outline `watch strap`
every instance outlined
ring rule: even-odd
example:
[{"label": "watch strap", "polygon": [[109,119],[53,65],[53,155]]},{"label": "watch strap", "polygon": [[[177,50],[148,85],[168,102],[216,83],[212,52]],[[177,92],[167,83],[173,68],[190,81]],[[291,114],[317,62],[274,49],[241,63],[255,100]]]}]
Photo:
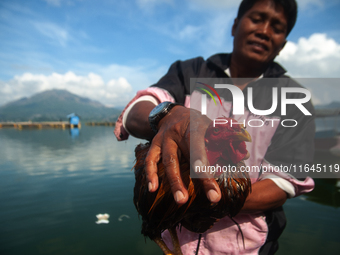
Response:
[{"label": "watch strap", "polygon": [[149,123],[152,130],[156,133],[158,132],[158,125],[161,119],[162,119],[170,112],[172,108],[178,105],[181,105],[178,103],[174,103],[166,101],[167,102],[163,102],[155,107],[150,113],[149,118]]}]

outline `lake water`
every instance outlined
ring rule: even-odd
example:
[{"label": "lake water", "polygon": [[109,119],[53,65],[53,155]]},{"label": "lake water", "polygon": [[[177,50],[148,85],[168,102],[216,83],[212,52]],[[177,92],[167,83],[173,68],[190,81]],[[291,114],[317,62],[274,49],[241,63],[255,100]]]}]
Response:
[{"label": "lake water", "polygon": [[[131,170],[134,163],[134,148],[141,140],[131,139],[127,142],[117,142],[110,127],[93,127],[83,126],[78,136],[72,136],[68,130],[51,129],[47,130],[30,130],[0,129],[0,253],[5,255],[72,254],[84,255],[89,254],[140,254],[161,255],[160,249],[151,241],[146,239],[140,234],[141,224],[132,201],[134,180],[134,176]],[[288,200],[284,207],[288,221],[286,229],[280,240],[279,255],[288,254],[340,254],[340,186],[336,179],[316,179],[316,189],[308,195]],[[95,224],[98,213],[110,213],[109,224]],[[340,163],[340,158],[328,155],[319,155],[318,160]]]}]

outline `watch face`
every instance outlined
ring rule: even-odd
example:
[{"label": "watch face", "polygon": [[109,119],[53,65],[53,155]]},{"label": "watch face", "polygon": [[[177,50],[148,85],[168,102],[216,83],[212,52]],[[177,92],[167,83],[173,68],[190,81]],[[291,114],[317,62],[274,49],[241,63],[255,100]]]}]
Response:
[{"label": "watch face", "polygon": [[157,115],[163,111],[166,106],[170,104],[170,102],[164,102],[158,105],[151,111],[149,116],[152,118],[153,117]]}]

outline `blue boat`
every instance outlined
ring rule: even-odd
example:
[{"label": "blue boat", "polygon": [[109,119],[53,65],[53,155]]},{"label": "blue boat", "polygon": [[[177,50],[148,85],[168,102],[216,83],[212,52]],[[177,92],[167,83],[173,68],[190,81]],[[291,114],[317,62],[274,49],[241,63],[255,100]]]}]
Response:
[{"label": "blue boat", "polygon": [[73,113],[72,113],[68,115],[67,116],[67,117],[69,120],[71,130],[73,128],[81,128],[81,125],[80,118],[77,114]]}]

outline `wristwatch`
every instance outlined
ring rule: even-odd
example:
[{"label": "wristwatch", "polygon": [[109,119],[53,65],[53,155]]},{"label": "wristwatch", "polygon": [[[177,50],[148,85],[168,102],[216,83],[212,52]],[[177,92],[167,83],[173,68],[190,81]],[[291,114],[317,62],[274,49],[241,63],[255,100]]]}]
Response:
[{"label": "wristwatch", "polygon": [[149,122],[152,130],[156,133],[158,132],[158,128],[157,127],[161,119],[167,115],[173,107],[181,104],[165,101],[167,102],[163,102],[158,105],[150,112],[149,117]]}]

